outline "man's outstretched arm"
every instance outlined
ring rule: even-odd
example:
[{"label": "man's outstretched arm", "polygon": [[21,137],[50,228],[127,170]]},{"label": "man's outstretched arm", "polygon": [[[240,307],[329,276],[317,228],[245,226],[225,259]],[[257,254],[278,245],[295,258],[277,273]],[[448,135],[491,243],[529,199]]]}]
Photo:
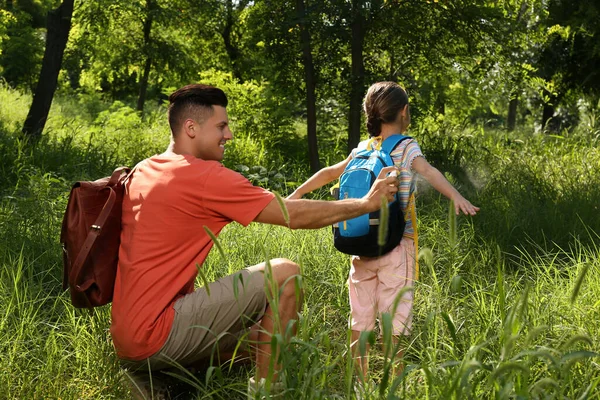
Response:
[{"label": "man's outstretched arm", "polygon": [[[350,199],[338,201],[298,200],[283,200],[289,214],[289,227],[293,229],[315,229],[330,225],[337,222],[353,218],[376,210],[380,208],[382,196],[389,201],[393,201],[394,195],[398,190],[398,178],[385,176],[396,168],[392,166],[382,169],[378,178],[367,195],[360,199]],[[254,220],[256,222],[288,226],[278,201],[274,199],[262,210]]]}]

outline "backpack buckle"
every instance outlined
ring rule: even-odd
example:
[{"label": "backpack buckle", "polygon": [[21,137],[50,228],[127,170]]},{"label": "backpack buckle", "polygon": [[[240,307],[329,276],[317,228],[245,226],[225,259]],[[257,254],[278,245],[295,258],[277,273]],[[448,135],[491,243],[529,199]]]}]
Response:
[{"label": "backpack buckle", "polygon": [[99,231],[101,230],[101,226],[93,224],[92,226],[91,224],[91,229],[94,230]]}]

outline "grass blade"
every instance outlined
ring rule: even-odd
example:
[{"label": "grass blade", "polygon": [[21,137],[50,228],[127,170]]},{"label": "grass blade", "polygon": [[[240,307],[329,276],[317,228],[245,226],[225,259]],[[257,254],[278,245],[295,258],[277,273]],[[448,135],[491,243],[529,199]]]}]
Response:
[{"label": "grass blade", "polygon": [[205,225],[202,227],[209,236],[214,243],[218,250],[224,260],[226,260],[226,256],[224,251],[222,247],[215,234]]},{"label": "grass blade", "polygon": [[570,298],[571,303],[572,305],[575,301],[578,295],[588,270],[589,270],[589,264],[585,264],[581,270],[578,276]]},{"label": "grass blade", "polygon": [[204,287],[206,291],[208,296],[210,297],[210,287],[209,282],[205,275],[203,270],[200,264],[196,263],[196,267],[198,271],[198,275],[203,283],[203,287]]},{"label": "grass blade", "polygon": [[381,199],[381,203],[379,219],[378,236],[378,244],[380,248],[384,246],[386,242],[388,234],[388,230],[389,208],[387,198],[383,197]]},{"label": "grass blade", "polygon": [[455,247],[458,241],[457,228],[457,221],[454,203],[452,200],[449,203],[449,210],[448,214],[449,218],[448,223],[449,221],[449,239],[450,245],[453,249]]},{"label": "grass blade", "polygon": [[290,225],[290,222],[289,213],[286,206],[284,201],[280,194],[274,191],[272,193],[274,194],[277,201],[283,214],[284,219],[289,229]]}]

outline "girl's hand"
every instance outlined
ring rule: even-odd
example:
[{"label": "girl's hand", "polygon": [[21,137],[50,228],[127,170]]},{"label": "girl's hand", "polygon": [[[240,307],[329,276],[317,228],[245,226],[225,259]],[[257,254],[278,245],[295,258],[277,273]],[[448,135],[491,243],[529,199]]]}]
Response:
[{"label": "girl's hand", "polygon": [[300,199],[302,198],[302,194],[301,194],[296,191],[295,191],[285,199],[292,200]]},{"label": "girl's hand", "polygon": [[457,194],[453,199],[456,215],[460,215],[459,214],[461,210],[465,215],[469,215],[474,216],[481,208],[474,206],[466,199],[461,195]]}]

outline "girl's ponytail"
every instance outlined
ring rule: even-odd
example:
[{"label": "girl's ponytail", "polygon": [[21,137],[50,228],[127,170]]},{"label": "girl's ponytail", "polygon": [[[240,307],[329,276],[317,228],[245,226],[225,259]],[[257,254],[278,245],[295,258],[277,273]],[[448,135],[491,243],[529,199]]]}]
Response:
[{"label": "girl's ponytail", "polygon": [[366,120],[367,130],[370,136],[380,136],[383,123],[392,123],[397,119],[398,115],[408,104],[408,96],[405,90],[401,86],[394,82],[379,82],[372,85],[368,90],[363,103],[363,108],[366,115]]},{"label": "girl's ponytail", "polygon": [[379,136],[381,132],[381,120],[377,117],[375,117],[367,115],[367,120],[366,124],[368,133],[371,137],[375,136]]}]

